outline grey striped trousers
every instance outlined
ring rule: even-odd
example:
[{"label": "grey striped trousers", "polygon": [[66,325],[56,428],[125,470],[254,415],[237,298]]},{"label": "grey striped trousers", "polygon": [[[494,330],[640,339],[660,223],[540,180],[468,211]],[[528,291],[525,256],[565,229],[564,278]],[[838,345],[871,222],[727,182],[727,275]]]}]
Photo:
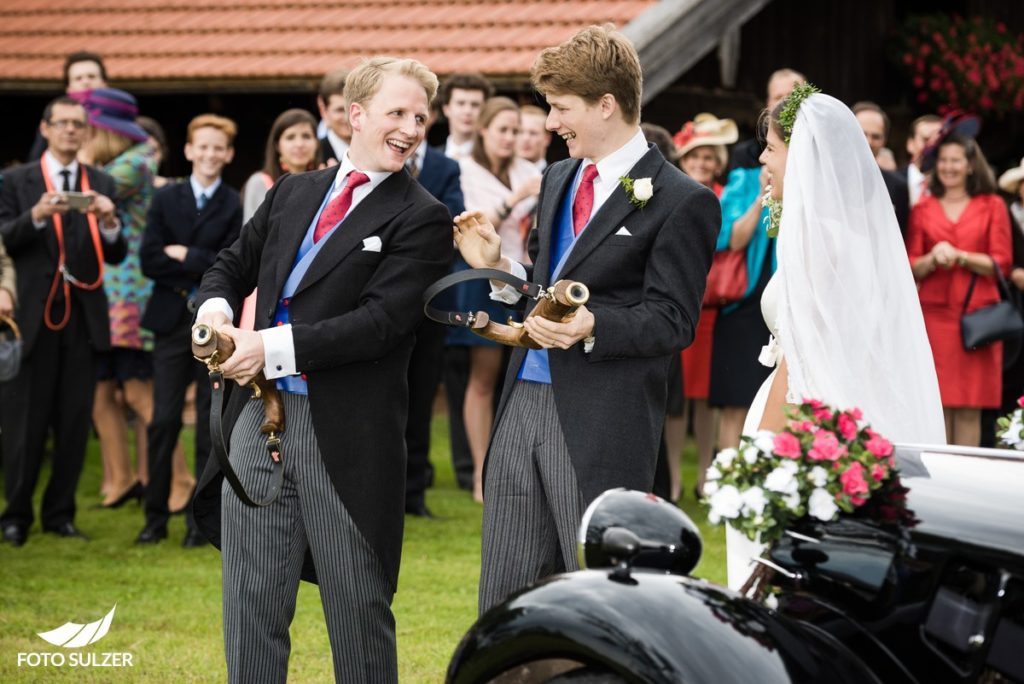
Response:
[{"label": "grey striped trousers", "polygon": [[[307,396],[283,393],[287,423],[282,442],[284,482],[279,499],[263,509],[244,506],[225,479],[222,488],[222,549],[224,636],[229,681],[244,684],[286,682],[290,648],[289,627],[294,615],[300,574],[307,547],[312,550],[331,647],[336,682],[397,682],[397,659],[394,618],[390,608],[392,594],[378,558],[351,519],[331,483],[315,439]],[[259,429],[263,419],[262,404],[251,400],[244,408],[232,433],[230,460],[251,497],[264,499],[271,480],[272,464]]]},{"label": "grey striped trousers", "polygon": [[517,381],[495,432],[487,459],[482,536],[482,562],[478,604],[481,615],[519,588],[548,575],[578,569],[576,542],[584,504],[558,418],[551,385]]}]

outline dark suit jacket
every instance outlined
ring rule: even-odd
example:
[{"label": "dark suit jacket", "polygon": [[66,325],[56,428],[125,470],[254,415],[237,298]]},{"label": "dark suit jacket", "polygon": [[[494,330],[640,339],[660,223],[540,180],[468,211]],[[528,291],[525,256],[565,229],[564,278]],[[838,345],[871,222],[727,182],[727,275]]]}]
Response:
[{"label": "dark suit jacket", "polygon": [[[46,190],[40,161],[35,161],[5,172],[0,193],[0,235],[18,273],[17,293],[18,307],[16,318],[23,336],[23,358],[30,354],[43,322],[45,303],[57,269],[58,247],[52,219],[48,219],[45,228],[37,229],[31,220],[31,209]],[[98,263],[86,216],[76,211],[70,211],[62,216],[66,265],[70,273],[79,280],[89,284],[98,277]],[[91,345],[97,352],[110,349],[110,337],[108,305],[103,287],[87,290],[71,286],[72,306],[84,315]],[[115,195],[115,185],[112,177],[97,169],[80,164],[86,170],[92,190],[111,198]],[[116,264],[126,257],[127,245],[122,235],[111,244],[100,238],[105,263]],[[63,314],[63,304],[58,300],[51,311],[51,320],[59,320]],[[81,171],[75,189],[81,191]]]},{"label": "dark suit jacket", "polygon": [[909,190],[905,171],[902,175],[898,172],[882,170],[882,175],[896,215],[902,235],[906,236],[910,210]]},{"label": "dark suit jacket", "polygon": [[465,211],[464,196],[461,188],[460,177],[460,168],[458,162],[449,158],[440,151],[428,146],[426,150],[422,169],[419,174],[418,180],[423,187],[439,201],[446,205],[453,217]]},{"label": "dark suit jacket", "polygon": [[[212,266],[219,251],[233,243],[238,236],[242,225],[242,209],[239,193],[222,182],[201,213],[196,209],[195,196],[188,180],[164,187],[156,193],[148,210],[146,227],[140,250],[143,274],[154,281],[154,288],[142,320],[142,325],[156,333],[171,333],[192,316],[187,310],[187,297],[198,286],[205,271]],[[182,263],[164,254],[164,247],[176,244],[187,246],[189,252]]]},{"label": "dark suit jacket", "polygon": [[319,161],[325,163],[332,159],[337,160],[340,164],[340,160],[333,147],[330,142],[329,138],[325,137],[320,140],[320,157]]},{"label": "dark suit jacket", "polygon": [[[314,431],[332,482],[354,522],[379,557],[394,586],[397,581],[403,529],[406,466],[404,436],[408,400],[407,368],[416,328],[422,318],[422,294],[429,285],[447,272],[451,251],[451,221],[447,211],[403,170],[390,176],[354,209],[343,225],[331,235],[292,296],[289,308],[298,371],[306,374]],[[268,327],[301,241],[339,169],[335,168],[280,178],[234,244],[222,251],[202,280],[198,303],[221,296],[238,312],[244,298],[257,284],[256,329]],[[194,504],[196,523],[215,544],[219,544],[221,475],[215,459],[210,459]],[[234,391],[224,434],[230,434],[234,419],[251,391]],[[363,251],[363,239],[377,235],[384,244],[380,252]],[[309,556],[303,578],[316,581]]]},{"label": "dark suit jacket", "polygon": [[726,175],[736,168],[757,168],[761,166],[759,158],[763,150],[761,142],[755,138],[751,138],[740,142],[733,146],[730,155],[729,163],[726,171]]},{"label": "dark suit jacket", "polygon": [[[559,419],[582,493],[588,503],[607,488],[624,487],[651,492],[666,409],[667,381],[671,359],[692,342],[721,221],[720,205],[714,193],[693,181],[652,147],[628,174],[632,179],[651,177],[655,193],[642,210],[632,206],[624,190],[618,187],[591,219],[557,277],[580,281],[591,289],[588,306],[595,318],[595,346],[590,354],[584,354],[582,341],[567,350],[548,350],[553,391]],[[553,234],[558,209],[578,170],[579,160],[564,160],[547,169],[540,193],[537,226],[530,235],[529,253],[535,265],[531,277],[548,285]],[[495,425],[505,409],[526,349],[513,350]],[[616,235],[624,226],[632,235]]]}]

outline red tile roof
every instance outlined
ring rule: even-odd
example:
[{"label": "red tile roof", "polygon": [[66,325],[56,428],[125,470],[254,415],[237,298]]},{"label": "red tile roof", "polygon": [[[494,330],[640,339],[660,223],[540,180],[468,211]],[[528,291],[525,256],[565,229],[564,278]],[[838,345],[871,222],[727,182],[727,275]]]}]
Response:
[{"label": "red tile roof", "polygon": [[376,53],[416,57],[440,74],[466,70],[479,71],[495,77],[523,77],[540,49],[562,42],[582,26],[611,21],[621,28],[658,0],[220,0],[205,6],[195,6],[194,0],[4,0],[0,5],[0,85],[15,88],[57,84],[64,56],[71,51],[85,49],[103,54],[112,80],[159,87],[160,82],[211,79],[221,82],[273,81],[317,78],[335,67],[352,65],[361,57]]}]

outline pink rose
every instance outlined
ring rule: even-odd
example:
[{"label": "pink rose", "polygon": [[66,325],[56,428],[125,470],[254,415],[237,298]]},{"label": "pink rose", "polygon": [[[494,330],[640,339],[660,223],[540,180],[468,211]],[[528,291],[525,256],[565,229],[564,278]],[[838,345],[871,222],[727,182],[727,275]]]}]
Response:
[{"label": "pink rose", "polygon": [[850,501],[854,506],[858,506],[862,505],[866,502],[865,498],[853,496],[854,497],[850,497]]},{"label": "pink rose", "polygon": [[864,467],[858,462],[854,462],[844,471],[840,475],[840,479],[843,489],[843,493],[853,497],[857,497],[868,494],[869,488],[864,476]]},{"label": "pink rose", "polygon": [[1017,403],[1019,407],[1024,408],[1024,396],[1022,396],[1018,398]]},{"label": "pink rose", "polygon": [[832,432],[822,429],[815,433],[814,441],[812,447],[808,453],[808,458],[812,460],[824,460],[835,461],[847,453],[846,447],[840,445],[836,435]]},{"label": "pink rose", "polygon": [[890,456],[893,452],[892,444],[888,440],[877,433],[871,432],[868,440],[865,444],[865,448],[877,458],[881,459]]},{"label": "pink rose", "polygon": [[854,407],[854,408],[849,409],[846,413],[850,415],[854,420],[861,420],[863,417],[862,411],[858,408]]},{"label": "pink rose", "polygon": [[799,421],[790,421],[789,426],[790,429],[797,432],[812,432],[815,428],[814,423],[808,420],[801,420]]},{"label": "pink rose", "polygon": [[850,416],[849,413],[842,413],[838,419],[838,429],[845,440],[850,441],[856,438],[858,427],[855,419]]},{"label": "pink rose", "polygon": [[875,481],[880,482],[885,479],[888,471],[886,467],[879,463],[876,463],[871,466],[870,470],[871,476]]},{"label": "pink rose", "polygon": [[829,420],[833,417],[832,411],[825,407],[814,408],[813,414],[815,419],[821,422]]},{"label": "pink rose", "polygon": [[775,435],[773,442],[773,453],[779,456],[787,458],[796,459],[802,455],[801,445],[799,439],[790,433],[784,432]]},{"label": "pink rose", "polygon": [[813,409],[823,408],[824,404],[819,400],[811,398],[805,398],[802,403],[809,406]]}]

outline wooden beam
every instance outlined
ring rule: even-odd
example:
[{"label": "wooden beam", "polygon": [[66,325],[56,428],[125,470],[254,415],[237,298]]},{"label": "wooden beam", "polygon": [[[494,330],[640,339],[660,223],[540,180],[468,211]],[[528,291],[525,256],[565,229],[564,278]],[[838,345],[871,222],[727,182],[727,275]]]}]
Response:
[{"label": "wooden beam", "polygon": [[771,0],[662,0],[659,4],[648,10],[624,27],[623,32],[633,43],[639,55],[644,75],[643,103],[647,103],[674,82],[720,43],[730,30],[741,26],[760,11]]}]

